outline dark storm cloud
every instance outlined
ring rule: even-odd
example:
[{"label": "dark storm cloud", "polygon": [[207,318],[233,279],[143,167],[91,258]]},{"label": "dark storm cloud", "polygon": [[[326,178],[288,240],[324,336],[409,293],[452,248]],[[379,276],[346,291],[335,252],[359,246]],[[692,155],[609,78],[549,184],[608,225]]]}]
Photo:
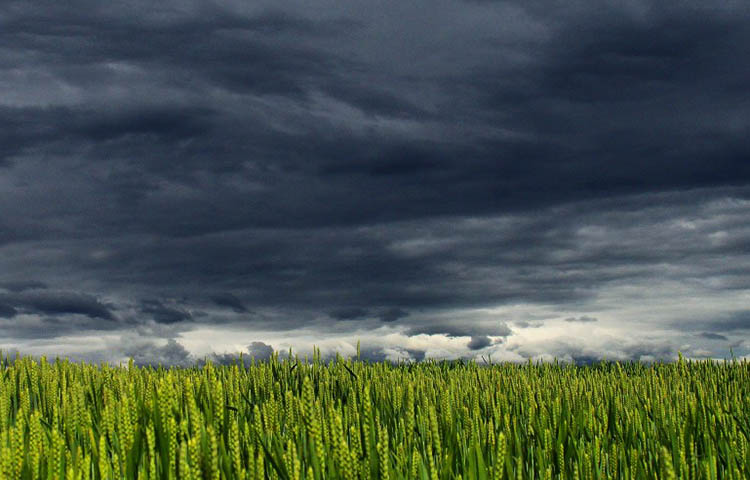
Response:
[{"label": "dark storm cloud", "polygon": [[366,317],[368,315],[368,311],[362,308],[354,307],[347,308],[341,308],[333,311],[329,313],[329,317],[339,320],[352,320]]},{"label": "dark storm cloud", "polygon": [[5,318],[11,318],[15,316],[18,312],[15,308],[9,305],[4,304],[0,304],[0,317]]},{"label": "dark storm cloud", "polygon": [[185,347],[179,343],[174,339],[168,339],[166,344],[162,346],[157,345],[153,343],[140,343],[136,345],[125,347],[122,352],[125,357],[132,358],[135,365],[142,366],[156,366],[160,365],[169,366],[190,366],[194,364],[195,360]]},{"label": "dark storm cloud", "polygon": [[63,127],[64,133],[97,143],[114,141],[128,137],[141,137],[145,140],[165,142],[173,142],[197,137],[209,133],[207,117],[211,114],[210,110],[202,108],[157,107],[153,108],[146,107],[131,111],[108,112],[77,110],[59,112],[57,116],[61,118],[67,118],[68,122]]},{"label": "dark storm cloud", "polygon": [[113,331],[124,326],[112,320],[105,320],[90,317],[65,315],[36,317],[16,315],[4,321],[0,321],[0,337],[17,340],[22,339],[38,340],[45,339],[52,339],[63,336],[74,336],[80,334],[86,334],[94,332],[101,333],[105,331]]},{"label": "dark storm cloud", "polygon": [[706,327],[710,326],[715,331],[733,332],[750,330],[750,310],[741,310],[724,315],[717,319],[713,319],[709,322],[706,322]]},{"label": "dark storm cloud", "polygon": [[[680,328],[700,332],[699,334],[705,338],[719,338],[712,336],[724,334],[740,335],[747,331],[750,331],[750,310],[737,310],[739,311],[721,312],[720,311],[708,318],[700,318],[688,321],[683,320],[673,321],[672,324]],[[711,337],[706,336],[711,335]]]},{"label": "dark storm cloud", "polygon": [[184,321],[192,319],[192,314],[188,311],[178,306],[165,305],[162,301],[154,299],[143,300],[140,307],[140,311],[144,314],[151,316],[156,322],[161,323],[170,324]]},{"label": "dark storm cloud", "polygon": [[110,306],[102,302],[94,296],[82,293],[58,291],[24,291],[7,294],[0,294],[0,300],[7,305],[26,312],[53,315],[77,314],[96,319],[111,320],[115,318]]},{"label": "dark storm cloud", "polygon": [[264,361],[269,359],[273,355],[274,351],[273,347],[263,342],[255,341],[247,346],[247,352],[250,357],[254,358],[259,361]]},{"label": "dark storm cloud", "polygon": [[426,353],[424,350],[416,349],[408,349],[408,348],[404,350],[416,361],[419,362],[423,360],[424,360]]},{"label": "dark storm cloud", "polygon": [[223,307],[229,308],[236,313],[244,313],[248,312],[248,310],[239,298],[234,295],[230,293],[221,293],[211,297],[212,302],[218,306]]},{"label": "dark storm cloud", "polygon": [[467,346],[470,350],[479,350],[488,346],[492,344],[492,340],[486,336],[473,336],[468,343]]},{"label": "dark storm cloud", "polygon": [[700,337],[711,340],[715,340],[728,341],[729,339],[725,336],[720,334],[709,332],[703,332],[699,334]]},{"label": "dark storm cloud", "polygon": [[116,5],[93,13],[82,13],[93,8],[90,1],[76,1],[67,9],[23,7],[19,5],[5,13],[3,35],[7,47],[38,54],[32,61],[56,61],[71,60],[73,69],[61,69],[67,80],[88,81],[79,69],[102,62],[122,61],[141,62],[163,69],[186,68],[223,86],[245,91],[254,89],[278,93],[301,90],[305,72],[325,72],[327,65],[320,61],[324,53],[304,48],[300,43],[274,42],[279,36],[286,35],[286,39],[335,35],[343,28],[353,28],[352,22],[334,20],[317,22],[289,14],[269,11],[248,15],[232,14],[220,7],[205,6],[190,12],[189,8],[175,14],[174,18],[166,19],[148,5],[135,6],[129,10]]},{"label": "dark storm cloud", "polygon": [[366,87],[351,81],[348,83],[343,78],[337,85],[322,86],[324,92],[337,100],[344,102],[370,114],[391,117],[399,117],[408,118],[412,117],[429,118],[434,116],[405,97],[382,90],[382,87]]},{"label": "dark storm cloud", "polygon": [[359,358],[364,361],[379,363],[387,360],[387,353],[381,348],[364,348],[366,349],[361,349]]},{"label": "dark storm cloud", "polygon": [[[485,344],[488,337],[511,335],[506,323],[473,318],[430,320],[430,314],[507,305],[554,305],[578,323],[595,320],[584,307],[612,287],[643,288],[660,280],[696,287],[703,292],[742,292],[750,287],[746,265],[749,237],[746,200],[750,198],[750,106],[744,94],[750,55],[750,7],[740,2],[706,6],[691,2],[592,3],[588,2],[394,2],[383,16],[357,2],[329,10],[277,2],[254,5],[133,2],[127,5],[12,1],[0,5],[0,206],[0,293],[0,317],[34,316],[19,335],[46,328],[47,317],[84,316],[72,328],[107,328],[133,304],[132,323],[237,325],[268,326],[283,330],[311,325],[323,332],[344,325],[402,328],[408,335],[439,334],[472,338],[469,348]],[[727,316],[689,324],[693,332],[743,332],[748,321],[742,312]],[[177,344],[147,347],[143,357],[182,359]],[[516,327],[547,326],[542,322],[513,318]],[[612,310],[638,300],[624,298],[607,305]],[[576,358],[597,355],[583,348]],[[119,299],[106,305],[98,295]]]},{"label": "dark storm cloud", "polygon": [[[400,131],[367,134],[367,119],[382,114],[383,108],[329,104],[313,95],[319,88],[364,83],[362,96],[373,97],[366,89],[380,79],[374,65],[368,65],[366,52],[351,53],[348,63],[337,59],[343,55],[319,39],[299,47],[316,23],[290,14],[275,14],[271,36],[254,31],[269,21],[218,11],[180,17],[169,23],[148,22],[149,11],[138,11],[135,17],[107,15],[108,35],[97,35],[101,25],[88,16],[70,18],[77,28],[61,28],[49,33],[48,13],[19,10],[6,21],[5,37],[40,55],[29,62],[76,57],[80,71],[55,70],[65,81],[79,87],[98,72],[102,82],[125,86],[128,73],[101,66],[104,59],[153,70],[155,74],[139,77],[147,95],[125,105],[34,109],[7,112],[12,138],[28,138],[29,146],[86,150],[97,157],[124,158],[134,170],[194,183],[196,173],[204,169],[243,172],[245,162],[253,162],[279,189],[261,202],[285,215],[265,216],[266,207],[219,218],[199,210],[186,234],[257,221],[298,225],[303,218],[316,224],[355,221],[347,207],[357,207],[357,220],[425,217],[437,214],[488,213],[550,204],[557,201],[657,189],[732,184],[748,180],[746,126],[741,123],[716,132],[720,125],[705,125],[706,113],[726,113],[711,95],[696,96],[708,82],[723,86],[745,73],[739,64],[730,72],[716,70],[724,53],[734,55],[748,32],[743,22],[670,8],[655,10],[648,21],[636,21],[613,9],[591,19],[587,16],[548,28],[549,41],[527,40],[516,47],[536,60],[528,67],[510,62],[477,62],[465,76],[444,75],[445,84],[426,73],[412,81],[381,86],[391,91],[395,108],[422,82],[431,82],[443,99],[444,111],[432,119],[413,111]],[[218,97],[212,104],[196,99],[211,86],[278,96],[267,99],[281,121],[287,120],[290,129],[269,128],[265,106],[255,103],[242,114]],[[354,18],[334,29],[320,28],[335,40],[355,35],[366,21]],[[691,94],[683,116],[675,120],[663,91]],[[320,171],[327,187],[297,189],[291,172],[313,174]],[[159,98],[159,93],[171,87],[195,97],[196,106]],[[461,120],[471,136],[449,135],[452,117]],[[553,8],[546,18],[530,7],[528,14],[537,23],[554,25]],[[365,131],[335,129],[333,114]],[[231,189],[210,200],[214,206],[232,204]],[[178,214],[162,226],[175,233],[183,219]],[[504,139],[479,132],[519,131]],[[141,218],[142,228],[153,228],[154,213]],[[492,40],[479,54],[492,60]],[[684,156],[680,169],[662,174]],[[360,194],[351,198],[355,181]],[[459,34],[476,41],[470,31]],[[48,42],[52,34],[62,42]],[[408,68],[397,61],[392,68]]]},{"label": "dark storm cloud", "polygon": [[11,281],[9,282],[4,282],[0,283],[0,288],[16,293],[21,292],[26,290],[45,289],[48,287],[45,283],[37,281]]},{"label": "dark storm cloud", "polygon": [[386,322],[393,322],[408,316],[409,312],[400,308],[394,307],[395,308],[390,308],[380,313],[378,317],[381,321]]}]

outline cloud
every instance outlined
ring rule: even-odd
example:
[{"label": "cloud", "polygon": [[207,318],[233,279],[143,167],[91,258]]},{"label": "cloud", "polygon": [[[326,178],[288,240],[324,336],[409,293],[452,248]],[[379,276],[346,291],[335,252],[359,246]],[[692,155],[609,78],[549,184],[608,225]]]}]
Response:
[{"label": "cloud", "polygon": [[420,349],[413,349],[391,346],[369,347],[360,348],[360,360],[375,363],[386,362],[397,363],[405,361],[413,361],[417,362],[422,361],[425,357],[425,351]]},{"label": "cloud", "polygon": [[75,292],[37,290],[29,291],[23,290],[8,294],[0,294],[0,301],[4,302],[8,307],[27,312],[54,315],[77,314],[111,321],[115,318],[110,306],[103,303],[93,295]]},{"label": "cloud", "polygon": [[[461,337],[465,336],[472,337],[472,343],[477,338],[492,336],[499,336],[504,337],[512,334],[511,330],[504,322],[492,322],[491,324],[475,322],[469,323],[452,323],[430,322],[423,325],[410,327],[405,333],[411,336],[424,334],[429,335],[436,335],[443,334],[452,337]],[[482,339],[475,342],[481,343]]]},{"label": "cloud", "polygon": [[364,361],[375,363],[379,363],[387,360],[387,354],[383,348],[372,348],[366,347],[360,349],[360,359]]},{"label": "cloud", "polygon": [[[202,366],[208,360],[217,365],[230,365],[241,364],[248,368],[252,363],[253,357],[244,353],[240,362],[240,352],[232,353],[219,353],[213,352],[203,358],[197,359],[197,364]],[[266,361],[271,355],[264,357],[256,357],[256,361]]]},{"label": "cloud", "polygon": [[170,306],[166,305],[159,300],[149,299],[141,302],[140,311],[151,316],[157,323],[171,324],[186,321],[192,319],[192,314],[188,311],[178,306]]},{"label": "cloud", "polygon": [[572,322],[589,323],[596,322],[599,320],[596,318],[587,316],[583,315],[585,316],[575,317],[571,317],[565,318],[566,323],[567,322]]},{"label": "cloud", "polygon": [[249,356],[254,358],[259,361],[265,361],[269,359],[273,354],[274,350],[272,346],[259,341],[255,341],[247,346],[247,351]]},{"label": "cloud", "polygon": [[[156,340],[146,335],[131,330],[121,335],[117,341],[108,341],[112,344],[105,350],[96,350],[86,353],[83,357],[89,361],[96,359],[100,361],[128,361],[131,357],[137,366],[156,366],[160,364],[164,366],[178,366],[183,367],[204,366],[207,360],[219,365],[232,365],[239,361],[241,352],[223,352],[209,351],[204,354],[195,354],[186,346],[187,342],[183,339],[169,338],[162,340]],[[272,347],[264,342],[254,341],[247,348],[242,359],[244,365],[249,366],[253,357],[258,361],[268,361],[274,351]]]},{"label": "cloud", "polygon": [[540,328],[544,326],[544,322],[539,320],[535,321],[519,320],[517,320],[512,323],[520,328]]},{"label": "cloud", "polygon": [[743,309],[741,310],[718,312],[713,313],[710,319],[702,318],[690,321],[680,321],[679,323],[683,328],[687,328],[695,330],[702,329],[708,330],[705,333],[731,332],[736,334],[750,329],[750,310]]},{"label": "cloud", "polygon": [[212,302],[217,305],[221,307],[226,307],[231,309],[236,313],[247,313],[248,310],[239,298],[234,295],[230,293],[221,293],[215,295],[211,297]]},{"label": "cloud", "polygon": [[0,318],[11,318],[15,316],[18,312],[14,307],[8,305],[2,304],[0,304]]},{"label": "cloud", "polygon": [[486,336],[473,336],[468,343],[467,346],[470,350],[479,350],[484,348],[492,344],[492,340]]},{"label": "cloud", "polygon": [[156,366],[160,365],[169,366],[192,366],[195,360],[189,352],[179,343],[174,339],[169,338],[165,345],[159,345],[149,342],[145,342],[123,348],[122,352],[125,356],[133,359],[135,365],[142,366]]},{"label": "cloud", "polygon": [[703,332],[699,334],[700,337],[711,340],[715,340],[728,341],[728,338],[725,336],[720,334],[709,332]]},{"label": "cloud", "polygon": [[410,356],[414,361],[419,362],[424,360],[426,353],[426,351],[421,349],[412,349],[406,348],[405,350]]},{"label": "cloud", "polygon": [[[740,2],[707,5],[667,2],[610,3],[594,9],[586,2],[409,2],[382,17],[360,0],[328,10],[281,1],[268,8],[167,2],[158,14],[143,3],[96,5],[89,0],[76,0],[64,7],[11,1],[3,11],[0,58],[0,204],[4,205],[0,228],[0,328],[9,342],[149,328],[157,339],[204,329],[293,333],[299,330],[316,339],[381,328],[404,336],[383,355],[393,359],[429,336],[428,355],[471,355],[466,339],[511,338],[510,324],[533,346],[566,318],[565,328],[623,326],[621,337],[652,328],[671,341],[693,333],[747,335],[744,292],[750,288],[748,207],[750,199],[749,107],[743,91],[750,71],[744,59],[750,40],[749,6]],[[576,358],[594,357],[602,351],[581,345]],[[238,348],[228,339],[214,350]],[[543,310],[542,320],[522,315]],[[491,312],[519,309],[519,316]]]},{"label": "cloud", "polygon": [[711,325],[715,330],[728,331],[739,331],[750,330],[750,310],[742,310],[738,311],[732,312],[718,320],[712,321]]},{"label": "cloud", "polygon": [[333,311],[329,313],[329,317],[339,320],[352,320],[362,318],[367,316],[369,312],[365,309],[356,307],[349,307],[345,308],[341,308]]},{"label": "cloud", "polygon": [[381,312],[378,317],[381,321],[386,322],[393,322],[408,316],[409,312],[405,310],[399,308],[390,308]]},{"label": "cloud", "polygon": [[26,281],[18,280],[20,281],[0,282],[0,287],[9,291],[15,293],[21,292],[27,290],[45,289],[48,287],[45,283],[37,281]]},{"label": "cloud", "polygon": [[556,338],[523,343],[515,343],[506,347],[510,351],[518,353],[524,358],[528,358],[551,361],[555,359],[578,364],[592,364],[603,360],[618,361],[639,361],[643,362],[666,361],[674,360],[677,356],[678,348],[671,340],[658,341],[635,338],[628,340],[603,337],[593,337],[589,339],[578,337],[561,336]]}]

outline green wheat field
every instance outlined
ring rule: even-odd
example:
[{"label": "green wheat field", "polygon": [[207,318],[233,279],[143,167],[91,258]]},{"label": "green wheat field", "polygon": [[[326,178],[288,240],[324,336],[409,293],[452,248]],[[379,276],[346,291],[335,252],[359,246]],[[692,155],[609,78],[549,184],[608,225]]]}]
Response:
[{"label": "green wheat field", "polygon": [[750,366],[746,360],[661,363],[652,364],[604,362],[586,367],[554,363],[490,364],[457,361],[410,364],[371,363],[341,358],[322,363],[319,351],[310,360],[294,357],[226,366],[207,364],[188,369],[98,365],[18,356],[0,358],[0,471],[6,479],[459,479],[750,479]]}]

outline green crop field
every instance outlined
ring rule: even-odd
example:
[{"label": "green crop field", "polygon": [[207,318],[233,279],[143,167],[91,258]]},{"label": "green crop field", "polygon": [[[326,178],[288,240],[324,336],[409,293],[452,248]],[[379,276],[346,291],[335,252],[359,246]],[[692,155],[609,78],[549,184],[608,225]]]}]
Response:
[{"label": "green crop field", "polygon": [[750,366],[747,361],[704,362],[680,361],[672,364],[604,363],[582,367],[554,363],[515,365],[449,362],[391,365],[340,359],[323,363],[318,352],[309,362],[297,358],[228,366],[205,365],[188,369],[97,365],[21,357],[0,359],[0,470],[4,479],[118,479],[122,478],[197,479],[552,479],[657,478],[750,479]]}]

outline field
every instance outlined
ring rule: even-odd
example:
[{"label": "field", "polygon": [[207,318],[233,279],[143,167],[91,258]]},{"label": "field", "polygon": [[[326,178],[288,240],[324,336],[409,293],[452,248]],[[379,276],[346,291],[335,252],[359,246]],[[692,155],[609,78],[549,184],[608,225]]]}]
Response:
[{"label": "field", "polygon": [[750,365],[747,361],[705,362],[680,361],[672,364],[604,363],[582,367],[554,363],[482,365],[458,362],[432,362],[404,365],[378,364],[340,359],[324,364],[317,353],[310,361],[297,358],[228,366],[207,365],[188,369],[95,365],[21,357],[0,359],[0,458],[2,478],[87,479],[153,478],[166,479],[480,479],[547,479],[660,478],[741,479],[750,477]]}]

